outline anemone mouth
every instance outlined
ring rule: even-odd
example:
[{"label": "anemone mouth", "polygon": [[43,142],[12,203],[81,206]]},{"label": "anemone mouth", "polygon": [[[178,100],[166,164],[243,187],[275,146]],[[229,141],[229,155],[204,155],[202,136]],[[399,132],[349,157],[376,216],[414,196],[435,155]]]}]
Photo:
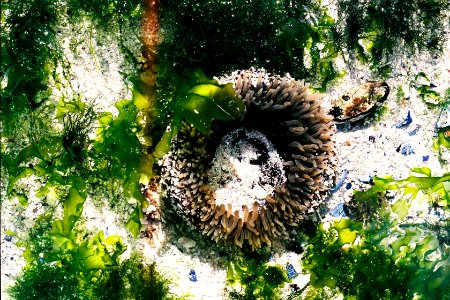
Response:
[{"label": "anemone mouth", "polygon": [[318,96],[308,94],[305,85],[287,76],[283,78],[269,74],[262,70],[251,69],[235,72],[220,79],[220,83],[233,83],[236,95],[245,103],[245,109],[236,122],[221,123],[205,136],[186,124],[173,143],[171,152],[162,159],[163,187],[175,210],[184,217],[193,225],[215,240],[226,239],[232,240],[241,248],[246,240],[254,250],[264,244],[271,245],[273,240],[287,235],[289,227],[297,226],[300,221],[309,217],[320,204],[328,188],[327,174],[332,156],[334,154],[332,136],[334,132],[331,117],[322,110]]}]

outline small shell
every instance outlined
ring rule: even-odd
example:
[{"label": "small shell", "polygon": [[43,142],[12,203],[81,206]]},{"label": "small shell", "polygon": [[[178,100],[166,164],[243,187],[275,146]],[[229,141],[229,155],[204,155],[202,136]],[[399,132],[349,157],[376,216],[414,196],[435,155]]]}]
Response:
[{"label": "small shell", "polygon": [[386,82],[368,82],[357,87],[351,89],[347,91],[337,99],[332,100],[332,108],[329,114],[333,116],[336,124],[343,123],[350,122],[348,123],[356,122],[364,118],[374,112],[377,106],[381,105],[387,98],[390,90]]}]

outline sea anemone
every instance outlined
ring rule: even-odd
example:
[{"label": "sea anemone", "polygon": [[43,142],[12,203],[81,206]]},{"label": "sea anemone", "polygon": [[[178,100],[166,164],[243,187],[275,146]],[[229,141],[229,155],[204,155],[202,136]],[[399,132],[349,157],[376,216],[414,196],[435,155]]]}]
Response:
[{"label": "sea anemone", "polygon": [[191,224],[216,241],[223,239],[232,240],[241,248],[246,240],[254,250],[264,244],[271,245],[274,239],[287,236],[290,227],[295,227],[303,220],[309,218],[322,201],[329,186],[331,170],[331,158],[334,154],[332,136],[334,132],[331,117],[322,110],[317,95],[310,95],[303,83],[294,80],[288,76],[284,77],[269,74],[263,70],[250,69],[236,72],[219,79],[220,84],[233,83],[236,95],[244,102],[245,108],[236,121],[217,123],[208,134],[202,134],[186,123],[173,141],[171,150],[162,160],[162,182],[166,197],[171,200],[171,206]]}]

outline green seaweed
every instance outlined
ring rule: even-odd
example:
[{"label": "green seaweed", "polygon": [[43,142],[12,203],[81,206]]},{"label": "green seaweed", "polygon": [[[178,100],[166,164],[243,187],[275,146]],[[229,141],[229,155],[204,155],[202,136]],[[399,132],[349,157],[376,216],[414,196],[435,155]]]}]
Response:
[{"label": "green seaweed", "polygon": [[25,247],[24,255],[27,265],[23,274],[17,278],[17,283],[8,289],[9,295],[14,299],[149,299],[174,299],[169,293],[168,280],[157,272],[154,264],[146,266],[140,263],[136,255],[124,261],[119,260],[126,249],[121,237],[116,235],[105,237],[103,230],[95,234],[84,233],[80,228],[75,229],[80,219],[87,193],[85,181],[80,177],[70,178],[71,186],[68,194],[68,198],[64,203],[64,214],[62,219],[52,221],[52,214],[43,215],[38,218],[27,239],[18,242],[18,246]]},{"label": "green seaweed", "polygon": [[[119,114],[115,119],[110,113],[96,115],[93,111],[92,106],[84,104],[80,99],[72,101],[61,101],[56,108],[56,120],[66,120],[63,131],[58,133],[49,132],[35,143],[24,148],[19,152],[6,155],[2,163],[8,171],[9,179],[7,190],[8,195],[23,197],[20,192],[15,190],[16,183],[23,178],[35,175],[45,179],[45,185],[37,191],[39,196],[45,196],[52,206],[58,200],[65,201],[57,195],[65,188],[69,188],[69,194],[76,192],[70,188],[75,184],[80,194],[81,188],[77,182],[78,178],[83,177],[87,183],[103,184],[107,185],[115,181],[121,183],[123,190],[123,194],[129,202],[132,198],[138,209],[134,210],[138,213],[144,200],[140,190],[139,180],[142,174],[148,174],[152,171],[150,165],[136,134],[140,129],[136,121],[138,111],[132,101],[125,100],[117,103]],[[88,139],[87,134],[92,128],[96,118],[100,124],[98,131],[98,137],[95,141]],[[135,224],[138,218],[132,215],[128,226],[136,237],[140,228],[140,223]],[[117,200],[111,198],[111,205],[117,205]],[[33,164],[28,163],[33,160]],[[73,199],[70,195],[68,199]]]},{"label": "green seaweed", "polygon": [[120,26],[126,21],[135,18],[139,18],[141,15],[141,10],[142,2],[138,0],[128,0],[124,1],[108,0],[89,0],[85,1],[71,0],[67,0],[68,14],[72,19],[79,20],[83,15],[83,13],[87,14],[96,24],[99,28],[106,29],[116,26]]},{"label": "green seaweed", "polygon": [[[310,240],[303,265],[305,269],[311,272],[311,284],[314,288],[319,290],[326,286],[342,294],[346,297],[353,297],[357,299],[401,299],[407,292],[406,284],[410,279],[410,275],[405,268],[396,266],[395,261],[383,251],[368,243],[354,243],[361,229],[361,224],[343,219],[334,223],[329,231],[320,226],[319,234]],[[309,297],[314,294],[311,290]]]},{"label": "green seaweed", "polygon": [[[432,176],[429,168],[412,168],[414,174],[404,179],[384,178],[375,177],[373,186],[366,191],[355,191],[356,204],[370,203],[377,217],[366,217],[364,223],[345,218],[333,222],[328,228],[321,224],[317,233],[309,239],[305,259],[302,264],[311,274],[311,287],[302,295],[310,298],[326,294],[330,296],[342,294],[347,298],[364,299],[411,299],[415,295],[421,299],[449,299],[450,268],[448,248],[450,240],[450,221],[446,218],[433,223],[418,215],[413,221],[405,217],[409,214],[412,201],[420,201],[420,194],[424,195],[431,205],[440,207],[445,210],[449,210],[450,174],[446,173],[442,176]],[[401,198],[392,205],[383,200],[385,193],[391,191],[398,191],[402,193]],[[329,293],[324,290],[324,286],[328,288]]]},{"label": "green seaweed", "polygon": [[1,45],[1,58],[0,71],[2,75],[2,80],[6,78],[6,86],[2,86],[0,92],[3,129],[2,135],[9,135],[13,133],[15,124],[26,114],[28,114],[46,102],[51,93],[48,86],[48,81],[61,56],[56,36],[55,26],[58,22],[58,16],[60,9],[57,3],[51,0],[43,0],[21,1],[10,0],[2,2]]},{"label": "green seaweed", "polygon": [[[447,299],[450,276],[448,265],[449,258],[448,253],[431,259],[433,253],[439,253],[439,242],[432,231],[413,225],[404,230],[392,223],[388,227],[381,223],[373,223],[366,228],[361,223],[345,219],[333,223],[330,229],[321,228],[318,235],[310,239],[303,265],[311,274],[311,288],[308,292],[308,298],[328,287],[338,294],[342,294],[346,297],[358,299],[409,299],[414,295],[420,295],[421,299]],[[395,242],[389,242],[395,235]],[[383,218],[390,218],[387,214]]]},{"label": "green seaweed", "polygon": [[[62,220],[53,221],[53,226],[50,230],[51,216],[47,215],[39,218],[31,232],[29,239],[18,244],[25,247],[24,257],[28,260],[23,274],[17,278],[17,283],[7,291],[13,299],[78,299],[149,299],[174,299],[169,293],[168,280],[157,272],[154,264],[145,266],[139,262],[139,258],[134,254],[131,259],[120,261],[121,254],[126,250],[119,236],[113,235],[106,238],[102,231],[85,239],[80,240],[75,230],[68,233],[59,231],[55,224]],[[64,219],[78,218],[78,212],[65,209]],[[61,244],[60,240],[63,235],[66,242]]]},{"label": "green seaweed", "polygon": [[295,2],[291,1],[286,1],[286,9],[288,17],[285,24],[282,25],[279,36],[277,38],[277,42],[284,44],[289,60],[289,68],[294,76],[298,78],[306,79],[312,82],[314,88],[321,92],[325,92],[329,84],[333,81],[344,76],[345,72],[340,72],[335,68],[334,61],[340,53],[340,49],[335,46],[333,29],[335,25],[335,20],[328,15],[326,9],[320,6],[319,2],[313,1],[308,2],[304,1]]},{"label": "green seaweed", "polygon": [[411,82],[411,87],[415,88],[418,94],[419,98],[421,98],[428,106],[432,108],[437,107],[445,107],[449,102],[449,100],[445,98],[445,95],[442,96],[440,93],[434,90],[435,87],[429,77],[423,72],[419,72]]},{"label": "green seaweed", "polygon": [[[279,265],[271,265],[267,263],[268,259],[267,253],[263,253],[251,256],[241,256],[237,257],[228,263],[227,268],[227,280],[231,285],[241,289],[241,291],[235,291],[230,293],[231,299],[280,299],[279,295],[280,289],[284,283],[289,282],[286,271]],[[259,252],[265,252],[263,250]]]},{"label": "green seaweed", "polygon": [[144,198],[140,191],[140,180],[141,176],[146,174],[150,176],[152,172],[151,158],[143,152],[144,148],[140,142],[137,134],[141,129],[137,121],[139,111],[132,100],[123,100],[116,103],[116,106],[119,111],[119,115],[115,118],[109,113],[104,113],[99,116],[100,127],[98,131],[98,139],[94,143],[92,149],[88,155],[93,158],[97,165],[92,174],[95,180],[103,179],[106,183],[115,178],[121,183],[123,190],[123,195],[130,201],[134,202],[136,206],[126,226],[136,238],[140,229],[140,220],[142,217],[142,207]]},{"label": "green seaweed", "polygon": [[161,72],[168,74],[164,86],[170,86],[170,79],[176,74],[186,77],[193,69],[203,69],[207,76],[217,76],[232,70],[247,69],[252,66],[266,69],[282,75],[288,73],[296,79],[304,79],[314,83],[314,87],[324,91],[329,82],[343,75],[334,68],[334,60],[338,53],[333,43],[331,27],[334,21],[320,5],[318,1],[307,1],[243,0],[228,2],[205,0],[201,1],[169,1],[161,2],[161,25],[164,30],[164,39],[159,48],[158,64]]},{"label": "green seaweed", "polygon": [[371,0],[367,1],[351,0],[338,0],[338,13],[339,19],[344,21],[335,27],[335,36],[337,45],[344,45],[352,58],[348,63],[353,66],[355,58],[364,63],[369,63],[371,67],[379,76],[386,78],[393,66],[393,61],[404,53],[413,54],[422,51],[441,52],[444,41],[439,33],[442,31],[446,12],[448,8],[447,1],[441,0],[419,0],[406,2],[395,0]]},{"label": "green seaweed", "polygon": [[[213,121],[233,121],[244,109],[244,105],[242,101],[235,96],[234,90],[231,84],[221,85],[215,80],[210,80],[201,70],[196,70],[185,80],[181,80],[177,86],[175,91],[162,112],[160,112],[160,120],[155,121],[161,124],[166,123],[164,127],[169,129],[164,132],[153,153],[156,158],[160,158],[170,150],[170,142],[176,135],[180,129],[184,120],[205,135],[209,131]],[[165,119],[167,115],[172,116],[170,120]]]},{"label": "green seaweed", "polygon": [[64,268],[45,265],[37,267],[33,267],[24,272],[22,276],[17,279],[17,283],[9,289],[9,294],[12,299],[59,299],[83,299],[84,294],[80,290],[78,279],[70,268]]},{"label": "green seaweed", "polygon": [[127,260],[118,267],[111,270],[106,274],[103,277],[99,284],[94,290],[95,293],[99,299],[159,299],[176,299],[176,297],[170,294],[168,285],[169,283],[168,279],[162,276],[156,269],[155,263],[148,265],[144,265],[139,257],[134,255],[129,259]]},{"label": "green seaweed", "polygon": [[86,151],[88,142],[88,133],[92,130],[93,124],[96,119],[96,115],[92,105],[86,105],[81,100],[77,100],[66,103],[62,100],[58,106],[55,118],[63,120],[64,128],[62,135],[62,144],[63,146],[70,156],[70,158],[76,161],[82,161]]},{"label": "green seaweed", "polygon": [[446,173],[441,176],[431,176],[431,170],[425,166],[420,168],[412,168],[411,172],[419,175],[412,175],[404,179],[395,179],[391,176],[383,178],[375,176],[373,180],[374,184],[371,188],[366,191],[355,191],[354,197],[356,201],[361,202],[376,201],[381,193],[391,190],[396,190],[401,189],[406,197],[407,195],[409,199],[415,199],[420,191],[426,194],[435,194],[440,200],[439,205],[443,207],[450,208],[450,173]]}]

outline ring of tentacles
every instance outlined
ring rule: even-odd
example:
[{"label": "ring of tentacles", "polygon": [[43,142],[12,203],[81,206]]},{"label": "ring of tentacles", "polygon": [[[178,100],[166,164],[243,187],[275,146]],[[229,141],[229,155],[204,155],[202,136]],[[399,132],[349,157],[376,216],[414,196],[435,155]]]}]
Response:
[{"label": "ring of tentacles", "polygon": [[309,94],[303,82],[296,81],[288,76],[282,77],[268,73],[263,70],[250,69],[232,73],[219,79],[220,83],[233,83],[235,94],[245,103],[245,109],[236,122],[221,123],[208,134],[202,134],[187,124],[180,131],[172,144],[171,151],[162,160],[162,184],[166,196],[171,202],[171,207],[191,224],[216,241],[223,239],[232,241],[241,248],[247,242],[253,250],[265,244],[270,246],[275,239],[287,236],[290,228],[297,226],[301,221],[308,218],[322,202],[328,188],[327,180],[334,151],[332,118],[321,109],[319,96]]}]

